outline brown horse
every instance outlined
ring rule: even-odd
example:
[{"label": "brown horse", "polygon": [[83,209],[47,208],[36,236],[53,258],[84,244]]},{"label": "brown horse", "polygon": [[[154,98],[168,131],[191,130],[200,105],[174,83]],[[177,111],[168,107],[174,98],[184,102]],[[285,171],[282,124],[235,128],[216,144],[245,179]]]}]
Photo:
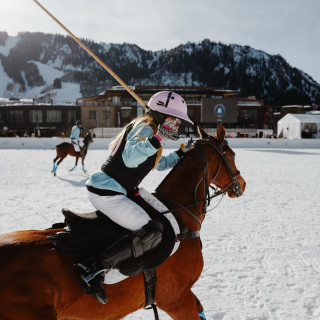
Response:
[{"label": "brown horse", "polygon": [[77,158],[76,159],[74,167],[68,171],[72,171],[76,168],[78,161],[79,158],[83,159],[82,160],[82,169],[85,173],[86,172],[84,166],[84,160],[86,156],[88,149],[90,143],[94,143],[92,138],[91,133],[87,133],[84,138],[83,143],[83,147],[81,148],[81,152],[77,151],[75,151],[73,143],[69,143],[65,142],[61,143],[55,147],[57,155],[55,159],[53,161],[53,168],[52,172],[56,175],[56,173],[58,166],[64,159],[67,155],[68,155],[72,156]]},{"label": "brown horse", "polygon": [[[145,303],[144,279],[142,274],[128,278],[118,283],[105,286],[109,300],[105,306],[96,301],[94,297],[83,292],[73,271],[73,260],[63,253],[56,250],[52,243],[47,239],[48,235],[55,233],[60,229],[41,231],[18,231],[0,236],[0,319],[7,320],[55,320],[86,320],[113,320],[120,319],[133,312],[144,307]],[[210,200],[214,195],[226,193],[232,198],[241,195],[245,189],[245,183],[234,163],[234,153],[224,139],[225,131],[223,127],[218,128],[217,137],[211,137],[201,130],[201,139],[197,140],[194,148],[173,169],[156,189],[155,195],[170,207],[174,203],[174,211],[181,219],[189,231],[199,231]],[[190,289],[199,278],[203,268],[203,261],[200,238],[196,237],[182,240],[177,251],[157,268],[157,283],[155,297],[155,304],[175,320],[190,320],[199,319],[199,309],[200,303]],[[209,188],[212,183],[216,186],[215,194],[209,196]]]}]

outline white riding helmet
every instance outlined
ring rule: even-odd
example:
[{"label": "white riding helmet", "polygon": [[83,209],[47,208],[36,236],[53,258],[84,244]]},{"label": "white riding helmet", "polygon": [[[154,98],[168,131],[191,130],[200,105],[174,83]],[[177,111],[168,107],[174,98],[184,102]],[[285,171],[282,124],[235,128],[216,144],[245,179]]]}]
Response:
[{"label": "white riding helmet", "polygon": [[162,91],[153,95],[150,99],[147,105],[152,110],[179,118],[193,124],[193,123],[190,119],[187,114],[187,105],[185,101],[181,96],[174,92],[170,91]]}]

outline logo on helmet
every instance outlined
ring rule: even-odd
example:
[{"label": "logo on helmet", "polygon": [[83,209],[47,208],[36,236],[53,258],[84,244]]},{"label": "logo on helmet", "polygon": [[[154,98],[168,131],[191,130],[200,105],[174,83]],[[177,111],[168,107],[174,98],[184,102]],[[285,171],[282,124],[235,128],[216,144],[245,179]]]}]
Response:
[{"label": "logo on helmet", "polygon": [[155,103],[160,106],[164,106],[164,102],[159,100]]}]

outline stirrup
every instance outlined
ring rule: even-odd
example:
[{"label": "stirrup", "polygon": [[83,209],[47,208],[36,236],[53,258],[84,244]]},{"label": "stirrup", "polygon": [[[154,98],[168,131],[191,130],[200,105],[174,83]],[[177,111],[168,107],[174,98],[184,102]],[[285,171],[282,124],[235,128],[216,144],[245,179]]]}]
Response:
[{"label": "stirrup", "polygon": [[[96,300],[102,304],[106,304],[108,300],[108,298],[104,289],[103,286],[104,275],[102,273],[92,280],[91,287],[91,293],[95,298]],[[102,280],[101,278],[102,276]]]},{"label": "stirrup", "polygon": [[87,275],[89,276],[85,276],[79,272],[81,271],[77,269],[79,268],[75,268],[77,272],[79,281],[82,288],[87,294],[92,294],[96,299],[98,301],[103,304],[105,304],[108,300],[107,296],[103,287],[104,276],[105,274],[105,270],[100,270],[92,274]]},{"label": "stirrup", "polygon": [[82,288],[87,294],[91,294],[92,286],[91,284],[95,281],[96,281],[95,278],[100,276],[103,278],[102,281],[103,283],[105,273],[109,271],[110,270],[104,269],[100,269],[94,272],[90,273],[90,268],[86,267],[83,263],[78,263],[74,265],[74,269],[77,275],[80,282]]}]

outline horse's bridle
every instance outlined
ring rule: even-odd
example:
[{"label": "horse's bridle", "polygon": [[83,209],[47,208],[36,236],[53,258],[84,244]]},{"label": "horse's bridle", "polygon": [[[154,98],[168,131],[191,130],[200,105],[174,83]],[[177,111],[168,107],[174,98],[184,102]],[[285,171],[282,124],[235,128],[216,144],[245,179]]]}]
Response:
[{"label": "horse's bridle", "polygon": [[83,143],[84,142],[83,152],[84,150],[85,152],[88,148],[89,144],[93,142],[92,137],[91,139],[91,135],[90,137],[86,136],[84,139]]},{"label": "horse's bridle", "polygon": [[[241,187],[239,182],[237,180],[238,175],[239,177],[240,171],[234,172],[231,167],[230,163],[227,156],[227,149],[231,150],[228,144],[228,141],[224,140],[220,142],[216,139],[217,144],[215,145],[211,140],[207,139],[198,140],[195,144],[195,149],[202,152],[203,156],[205,160],[205,167],[203,167],[203,179],[206,180],[207,185],[208,178],[205,173],[208,171],[208,161],[205,153],[201,147],[201,142],[206,141],[206,145],[207,144],[215,150],[216,150],[219,156],[219,164],[218,169],[214,176],[211,179],[212,182],[218,175],[220,171],[221,167],[222,160],[223,160],[229,173],[232,182],[224,189],[217,192],[212,196],[209,197],[212,198],[218,195],[224,194],[229,191],[233,193],[238,197],[240,196],[240,191]],[[202,159],[199,160],[202,162]]]},{"label": "horse's bridle", "polygon": [[[201,180],[203,180],[205,193],[204,199],[201,202],[203,202],[203,206],[202,213],[205,213],[206,209],[210,204],[211,199],[220,195],[224,195],[228,192],[232,192],[236,197],[240,197],[241,186],[237,179],[241,172],[239,171],[234,172],[231,167],[230,163],[227,156],[227,150],[231,150],[226,140],[219,142],[215,137],[216,145],[208,138],[205,139],[197,140],[194,146],[196,152],[199,157],[203,172],[203,177],[199,181],[195,190],[194,197],[196,196],[197,190]],[[214,181],[220,171],[222,162],[223,160],[227,169],[231,179],[231,183],[226,187],[222,190],[218,190],[213,186],[208,184],[209,179],[208,174],[208,161],[207,156],[201,146],[204,142],[211,147],[218,153],[219,157],[219,163],[217,171],[209,181]],[[213,195],[210,196],[209,187],[215,191]],[[195,198],[195,202],[198,203],[199,202]],[[199,213],[198,207],[196,206]],[[200,154],[201,151],[202,157]]]},{"label": "horse's bridle", "polygon": [[[238,197],[240,196],[241,186],[237,179],[241,172],[239,171],[234,172],[231,167],[230,163],[227,156],[227,149],[231,150],[226,140],[220,142],[215,138],[216,145],[210,138],[198,139],[194,144],[194,148],[189,154],[194,151],[198,155],[203,173],[201,178],[197,184],[194,193],[194,203],[187,205],[183,205],[171,199],[166,197],[166,199],[178,208],[171,208],[171,212],[177,211],[182,209],[186,212],[201,224],[201,219],[198,217],[207,213],[207,208],[210,204],[211,200],[217,196],[224,195],[228,192],[232,192]],[[219,155],[219,164],[216,172],[212,178],[208,177],[208,159],[206,154],[202,147],[204,143],[208,145],[214,149]],[[222,190],[219,190],[213,186],[207,181],[214,181],[218,175],[221,168],[222,162],[223,160],[225,164],[232,181],[229,185]],[[204,191],[204,197],[201,201],[196,199],[197,192],[201,181],[203,181]],[[199,216],[198,216],[187,208],[194,207],[195,206],[198,212]],[[198,204],[203,202],[202,212],[199,211]],[[210,196],[210,188],[216,191]],[[164,197],[160,193],[160,197]]]}]

